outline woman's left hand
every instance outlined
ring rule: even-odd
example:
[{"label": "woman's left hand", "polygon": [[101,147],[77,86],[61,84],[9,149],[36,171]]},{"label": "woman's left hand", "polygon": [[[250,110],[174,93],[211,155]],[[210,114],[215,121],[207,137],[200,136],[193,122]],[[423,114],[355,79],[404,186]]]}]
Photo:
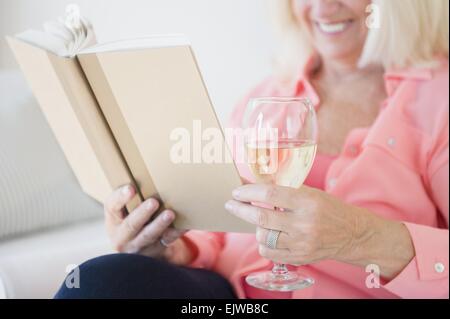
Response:
[{"label": "woman's left hand", "polygon": [[[386,257],[382,254],[378,256],[370,256],[380,250],[379,241],[383,242],[387,239],[379,236],[387,236],[386,231],[394,231],[396,237],[405,232],[407,237],[402,238],[406,246],[410,243],[410,238],[405,226],[401,223],[384,219],[362,208],[350,205],[322,191],[305,186],[298,189],[272,185],[260,184],[248,184],[233,190],[233,199],[226,203],[227,210],[239,217],[257,226],[256,237],[259,244],[259,251],[262,256],[275,262],[297,265],[308,264],[327,259],[332,259],[355,264],[366,264],[373,260]],[[266,241],[270,229],[281,231],[276,249],[267,248]],[[284,212],[252,205],[251,203],[260,203],[266,206],[282,208]],[[415,255],[411,245],[412,253],[404,257],[405,261],[397,268],[405,266],[404,262],[408,262]],[[387,276],[398,270],[387,269]],[[391,252],[387,251],[386,256],[389,260]]]}]

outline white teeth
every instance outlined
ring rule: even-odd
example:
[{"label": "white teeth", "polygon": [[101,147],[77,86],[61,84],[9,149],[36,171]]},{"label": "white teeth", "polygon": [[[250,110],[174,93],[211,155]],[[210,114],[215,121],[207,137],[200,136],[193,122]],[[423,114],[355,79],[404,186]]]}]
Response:
[{"label": "white teeth", "polygon": [[341,23],[328,24],[324,23],[318,23],[318,25],[321,30],[322,31],[326,33],[336,33],[341,32],[346,28],[347,24],[347,22],[343,22]]}]

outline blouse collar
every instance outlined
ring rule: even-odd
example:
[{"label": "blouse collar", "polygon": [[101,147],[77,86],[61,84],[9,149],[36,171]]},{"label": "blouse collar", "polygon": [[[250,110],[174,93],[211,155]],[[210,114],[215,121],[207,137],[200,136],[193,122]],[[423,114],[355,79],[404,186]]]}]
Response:
[{"label": "blouse collar", "polygon": [[[282,96],[297,96],[303,93],[310,98],[313,105],[317,108],[320,103],[320,98],[313,86],[311,82],[311,75],[317,68],[320,62],[318,55],[312,55],[306,62],[302,68],[295,74],[298,74],[297,78],[289,85],[287,85],[280,89]],[[398,84],[404,80],[410,80],[425,81],[433,78],[433,70],[437,67],[433,65],[425,67],[413,67],[402,69],[392,69],[385,72],[384,79],[387,95],[392,96],[395,92]],[[447,60],[438,60],[436,64],[439,65],[445,64]]]}]

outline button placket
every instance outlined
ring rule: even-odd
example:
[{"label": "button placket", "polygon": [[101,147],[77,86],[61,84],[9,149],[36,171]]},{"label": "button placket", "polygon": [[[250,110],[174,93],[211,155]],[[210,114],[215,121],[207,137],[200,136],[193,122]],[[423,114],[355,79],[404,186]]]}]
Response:
[{"label": "button placket", "polygon": [[360,128],[356,128],[351,131],[347,137],[343,147],[344,152],[342,153],[345,155],[351,157],[356,157],[361,151],[365,140],[367,135],[370,128],[362,127]]}]

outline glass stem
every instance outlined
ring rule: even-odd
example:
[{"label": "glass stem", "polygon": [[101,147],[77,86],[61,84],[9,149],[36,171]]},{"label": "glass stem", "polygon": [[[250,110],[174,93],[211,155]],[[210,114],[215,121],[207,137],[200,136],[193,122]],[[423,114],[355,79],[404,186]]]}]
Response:
[{"label": "glass stem", "polygon": [[275,275],[284,275],[288,274],[289,270],[287,268],[285,264],[282,264],[274,263],[274,265],[272,269],[272,273]]},{"label": "glass stem", "polygon": [[[284,264],[282,264],[274,263],[274,265],[272,269],[272,273],[276,275],[285,275],[289,273],[289,271],[286,265]],[[282,213],[283,211],[283,209],[275,206],[274,209],[276,211]]]}]

